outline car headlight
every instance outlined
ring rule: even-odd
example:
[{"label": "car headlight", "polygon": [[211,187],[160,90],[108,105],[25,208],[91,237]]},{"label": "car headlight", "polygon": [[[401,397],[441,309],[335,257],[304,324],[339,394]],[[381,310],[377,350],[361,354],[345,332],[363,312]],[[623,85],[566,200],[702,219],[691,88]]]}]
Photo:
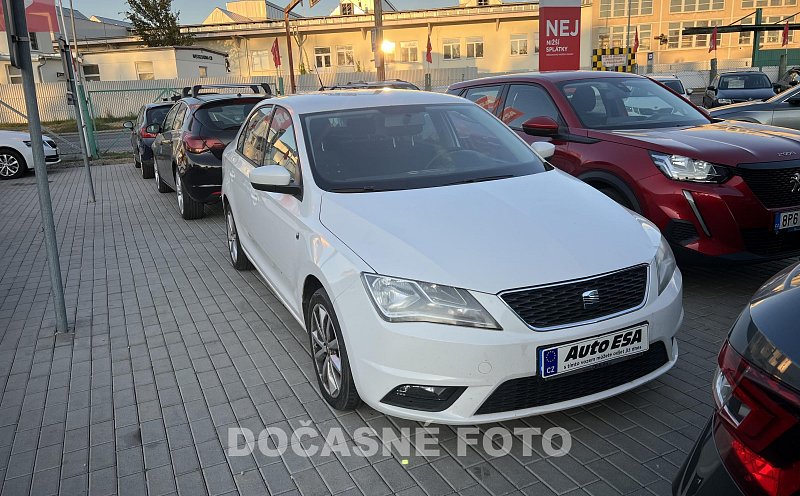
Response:
[{"label": "car headlight", "polygon": [[370,298],[383,319],[390,322],[428,322],[488,329],[501,330],[500,326],[467,290],[423,282],[365,273],[363,279]]},{"label": "car headlight", "polygon": [[719,98],[721,99],[717,99],[717,103],[721,105],[725,105],[732,104],[732,100],[731,99],[723,98]]},{"label": "car headlight", "polygon": [[661,241],[657,252],[655,261],[658,280],[658,294],[660,295],[669,283],[671,280],[676,268],[676,261],[673,253],[666,239],[661,235]]},{"label": "car headlight", "polygon": [[666,239],[661,233],[657,226],[645,218],[635,213],[634,216],[639,222],[653,245],[657,250],[654,262],[656,270],[658,285],[658,294],[660,295],[669,283],[676,269],[676,261],[673,253]]},{"label": "car headlight", "polygon": [[727,180],[730,175],[727,168],[704,161],[677,155],[670,155],[651,151],[650,155],[655,165],[668,177],[675,180],[685,181],[715,183],[721,183]]}]

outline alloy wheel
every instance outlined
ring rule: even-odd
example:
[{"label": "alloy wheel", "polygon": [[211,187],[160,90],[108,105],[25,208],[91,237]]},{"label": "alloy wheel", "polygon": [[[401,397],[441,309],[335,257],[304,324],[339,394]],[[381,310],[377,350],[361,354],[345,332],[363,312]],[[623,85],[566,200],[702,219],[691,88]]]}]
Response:
[{"label": "alloy wheel", "polygon": [[230,257],[233,263],[236,264],[238,258],[237,233],[233,218],[232,212],[229,209],[226,214],[227,233],[227,237]]},{"label": "alloy wheel", "polygon": [[7,177],[12,177],[16,175],[19,171],[20,167],[20,163],[15,157],[11,155],[3,152],[0,156],[0,176]]},{"label": "alloy wheel", "polygon": [[180,175],[176,169],[175,175],[175,179],[177,199],[179,210],[182,214],[184,211],[184,201],[181,182]]},{"label": "alloy wheel", "polygon": [[311,328],[312,350],[315,368],[321,383],[331,398],[337,398],[341,392],[342,378],[342,365],[338,340],[331,317],[325,307],[320,304],[316,304],[312,311]]}]

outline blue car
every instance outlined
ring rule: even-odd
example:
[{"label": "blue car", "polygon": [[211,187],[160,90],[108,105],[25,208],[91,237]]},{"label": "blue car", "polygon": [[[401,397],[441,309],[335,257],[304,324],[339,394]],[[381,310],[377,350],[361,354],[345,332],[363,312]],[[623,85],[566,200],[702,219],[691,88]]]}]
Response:
[{"label": "blue car", "polygon": [[742,71],[718,74],[707,88],[703,98],[703,107],[710,108],[742,102],[764,100],[776,95],[772,83],[768,76],[762,72],[754,71]]},{"label": "blue car", "polygon": [[155,123],[160,124],[163,122],[165,116],[172,107],[174,102],[165,102],[153,103],[142,106],[135,122],[131,121],[124,122],[123,126],[131,131],[131,143],[133,151],[135,167],[140,168],[143,179],[149,179],[154,177],[154,167],[153,154],[151,146],[156,136],[156,135],[146,131],[147,126]]}]

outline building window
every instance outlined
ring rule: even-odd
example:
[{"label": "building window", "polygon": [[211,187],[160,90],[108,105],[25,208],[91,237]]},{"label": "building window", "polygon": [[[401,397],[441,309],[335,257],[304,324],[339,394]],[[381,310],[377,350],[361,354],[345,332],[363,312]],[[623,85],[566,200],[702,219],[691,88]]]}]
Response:
[{"label": "building window", "polygon": [[627,16],[627,6],[630,5],[630,12],[631,16],[648,15],[653,15],[653,0],[600,0],[599,14],[601,18],[620,17]]},{"label": "building window", "polygon": [[[722,26],[722,20],[705,20],[703,21],[688,21],[680,23],[669,23],[669,33],[668,48],[679,48],[683,49],[690,48],[707,48],[709,45],[709,34],[697,35],[681,35],[684,29],[690,27],[705,27]],[[721,41],[721,34],[717,33],[717,45],[719,48]]]},{"label": "building window", "polygon": [[30,32],[29,35],[30,43],[30,47],[32,51],[39,51],[39,44],[37,34],[33,32]]},{"label": "building window", "polygon": [[317,68],[327,68],[331,67],[331,49],[328,47],[318,47],[314,49],[315,57],[315,64]]},{"label": "building window", "polygon": [[337,61],[337,65],[342,66],[351,66],[355,65],[352,45],[341,45],[336,47]]},{"label": "building window", "polygon": [[[670,13],[693,12],[699,12],[713,10],[720,10],[724,8],[725,0],[670,0]],[[756,0],[757,2],[763,0]]]},{"label": "building window", "polygon": [[7,79],[9,84],[22,84],[22,77],[20,69],[10,66],[12,65],[6,65],[7,73]]},{"label": "building window", "polygon": [[755,7],[769,7],[792,6],[797,6],[797,0],[742,0],[741,5],[743,9],[747,9]]},{"label": "building window", "polygon": [[[783,37],[783,31],[766,31],[766,44],[778,44],[782,43]],[[785,24],[784,16],[771,16],[763,18],[763,24],[769,25],[772,24]],[[788,42],[790,45],[793,41],[794,32],[790,29],[788,37]],[[795,22],[794,18],[788,18],[789,23],[793,23]]]},{"label": "building window", "polygon": [[461,58],[460,47],[460,39],[445,39],[443,42],[443,58],[446,60],[453,60]]},{"label": "building window", "polygon": [[638,27],[639,45],[639,50],[649,50],[651,45],[650,43],[651,37],[651,24],[642,24],[640,25],[631,25],[631,29],[629,39],[625,32],[626,26],[613,26],[609,28],[600,28],[599,33],[598,48],[620,48],[625,47],[628,42],[632,50],[635,41],[636,33]]},{"label": "building window", "polygon": [[526,34],[512,34],[510,44],[511,42],[510,52],[511,56],[528,55],[528,38]]},{"label": "building window", "polygon": [[[752,39],[753,32],[739,32],[739,38],[738,45],[752,45]],[[744,19],[739,23],[742,25],[752,25],[756,22],[753,17],[749,17]]]},{"label": "building window", "polygon": [[200,66],[198,67],[199,73],[199,77],[202,78],[207,78],[208,76],[208,70],[207,66]]},{"label": "building window", "polygon": [[142,61],[138,62],[135,62],[135,66],[138,80],[154,80],[154,74],[153,63],[150,61]]},{"label": "building window", "polygon": [[489,0],[477,0],[477,5],[478,7],[489,6]]},{"label": "building window", "polygon": [[101,81],[99,66],[95,64],[86,64],[82,66],[84,78],[87,81]]},{"label": "building window", "polygon": [[354,12],[353,3],[349,2],[342,2],[340,5],[340,14],[343,15],[354,15]]},{"label": "building window", "polygon": [[270,50],[255,50],[251,52],[251,68],[253,72],[265,72],[270,70],[272,57]]},{"label": "building window", "polygon": [[484,54],[484,44],[482,38],[468,38],[466,42],[466,58],[483,58]]},{"label": "building window", "polygon": [[399,42],[400,50],[400,62],[410,62],[408,63],[418,62],[418,47],[416,41],[409,41],[405,42]]}]

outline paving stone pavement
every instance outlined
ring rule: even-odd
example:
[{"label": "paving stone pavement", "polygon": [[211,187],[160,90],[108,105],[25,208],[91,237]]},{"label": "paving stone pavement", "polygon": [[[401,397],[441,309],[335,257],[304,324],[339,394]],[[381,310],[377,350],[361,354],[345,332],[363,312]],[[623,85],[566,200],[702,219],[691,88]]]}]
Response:
[{"label": "paving stone pavement", "polygon": [[53,168],[50,177],[69,317],[75,335],[56,335],[34,177],[0,182],[0,480],[3,495],[107,495],[338,494],[469,495],[486,494],[543,495],[670,494],[670,482],[711,410],[710,381],[716,355],[732,321],[755,288],[790,261],[727,269],[684,269],[686,322],[679,334],[680,358],[675,368],[661,379],[610,400],[559,413],[504,423],[506,427],[563,427],[571,433],[572,447],[565,457],[548,457],[534,441],[531,456],[524,456],[521,437],[514,437],[511,454],[493,458],[479,443],[458,457],[455,431],[441,426],[438,437],[441,448],[438,456],[411,456],[404,465],[398,455],[300,457],[290,449],[282,457],[226,456],[228,427],[242,426],[257,433],[266,426],[292,428],[310,425],[323,434],[336,426],[348,433],[342,443],[353,446],[352,432],[359,427],[400,429],[420,424],[384,416],[365,406],[347,414],[329,409],[318,394],[304,332],[254,273],[239,273],[228,266],[222,210],[213,207],[205,219],[188,222],[178,217],[173,194],[157,194],[153,181],[143,181],[131,164],[93,167],[98,202],[88,205],[81,168]]}]

